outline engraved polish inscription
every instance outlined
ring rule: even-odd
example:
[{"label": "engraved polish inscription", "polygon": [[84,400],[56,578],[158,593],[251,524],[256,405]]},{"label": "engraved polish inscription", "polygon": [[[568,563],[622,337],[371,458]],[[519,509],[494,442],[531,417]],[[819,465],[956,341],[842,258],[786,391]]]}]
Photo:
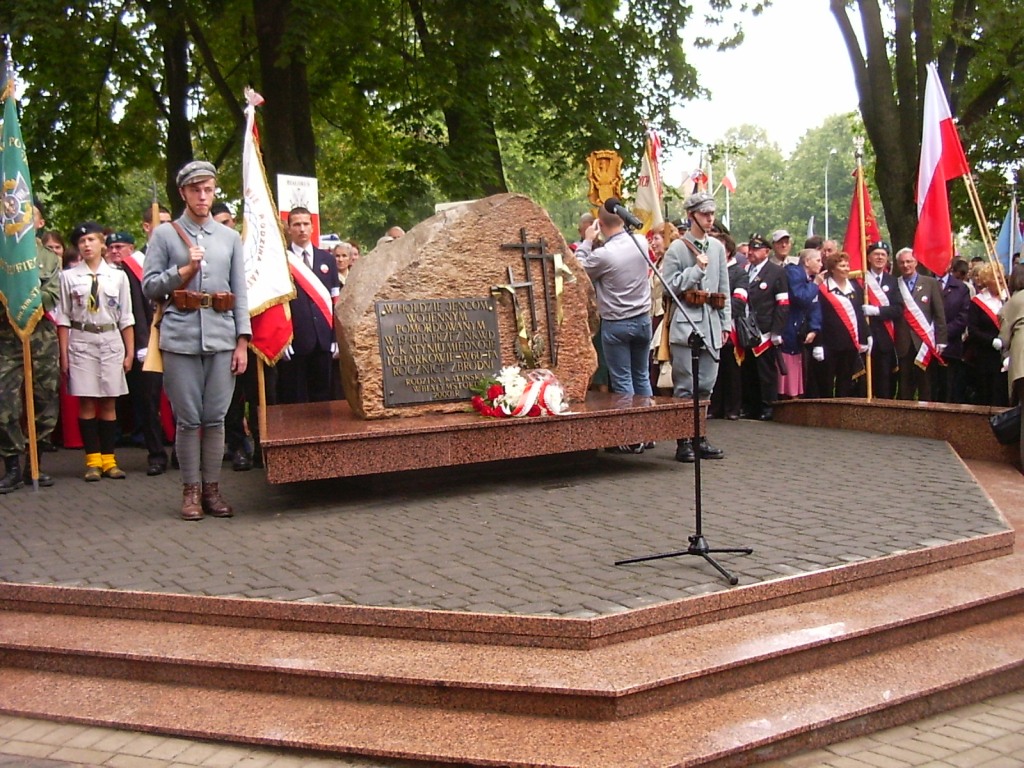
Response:
[{"label": "engraved polish inscription", "polygon": [[498,324],[494,299],[488,298],[382,301],[375,302],[378,325],[384,384],[384,407],[434,402],[468,400],[471,396],[470,388],[481,379],[495,374],[500,367]]}]

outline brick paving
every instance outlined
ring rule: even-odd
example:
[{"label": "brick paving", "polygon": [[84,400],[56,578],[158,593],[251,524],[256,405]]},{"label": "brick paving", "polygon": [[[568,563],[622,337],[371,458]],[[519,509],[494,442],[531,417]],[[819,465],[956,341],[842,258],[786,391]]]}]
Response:
[{"label": "brick paving", "polygon": [[[598,454],[582,462],[515,465],[504,471],[467,469],[270,487],[259,472],[233,473],[226,464],[222,487],[239,512],[233,520],[177,521],[178,474],[147,478],[144,450],[119,449],[119,458],[130,479],[87,484],[80,479],[82,456],[77,450],[43,455],[44,468],[58,480],[55,487],[0,496],[0,581],[332,603],[593,617],[730,587],[698,558],[680,558],[616,568],[617,559],[684,548],[694,528],[693,468],[673,461],[673,445],[665,443],[639,457]],[[727,450],[727,460],[703,463],[703,531],[712,547],[751,546],[751,556],[723,555],[720,561],[747,584],[1001,530],[1006,526],[946,443],[750,422],[711,422],[711,440]],[[0,716],[0,766],[93,765],[168,768],[179,766],[398,766],[406,763],[334,758],[200,742]],[[1024,766],[1024,694],[1018,692],[910,725],[767,764],[773,766]]]},{"label": "brick paving", "polygon": [[[533,465],[527,472],[461,469],[364,480],[340,479],[270,487],[258,471],[235,473],[226,465],[222,488],[239,513],[234,519],[185,523],[175,519],[181,492],[177,472],[151,479],[144,474],[145,453],[134,448],[119,451],[129,479],[88,484],[80,479],[82,454],[72,451],[43,455],[47,470],[58,479],[55,487],[0,495],[0,537],[5,542],[0,574],[1,581],[328,603],[585,617],[614,613],[669,600],[729,588],[716,572],[696,558],[671,559],[624,567],[613,565],[619,559],[685,548],[694,528],[693,467],[673,461],[674,445],[665,443],[639,457],[598,454],[581,463]],[[712,547],[753,547],[753,555],[720,557],[744,585],[1006,529],[1000,517],[944,442],[748,422],[713,422],[713,439],[729,452],[726,461],[703,461],[703,532]],[[786,467],[787,477],[773,480],[771,466]],[[906,473],[902,457],[913,456],[915,473]]]}]

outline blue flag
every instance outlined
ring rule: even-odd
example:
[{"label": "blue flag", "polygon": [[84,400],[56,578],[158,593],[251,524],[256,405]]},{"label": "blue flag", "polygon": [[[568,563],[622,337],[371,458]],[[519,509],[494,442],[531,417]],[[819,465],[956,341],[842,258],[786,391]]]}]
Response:
[{"label": "blue flag", "polygon": [[1004,269],[1004,274],[1009,275],[1010,269],[1010,261],[1013,255],[1021,252],[1022,240],[1021,222],[1018,212],[1017,201],[1014,197],[1000,230],[996,244],[996,253]]}]

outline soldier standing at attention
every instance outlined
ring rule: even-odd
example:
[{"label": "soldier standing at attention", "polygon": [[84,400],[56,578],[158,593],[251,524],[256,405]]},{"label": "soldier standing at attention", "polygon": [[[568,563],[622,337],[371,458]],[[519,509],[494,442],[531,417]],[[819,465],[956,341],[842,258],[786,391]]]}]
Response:
[{"label": "soldier standing at attention", "polygon": [[238,233],[214,221],[210,212],[216,193],[216,168],[207,161],[190,161],[177,173],[177,185],[186,210],[178,220],[157,227],[148,245],[143,272],[143,290],[146,296],[165,305],[158,344],[163,356],[164,386],[177,420],[175,446],[183,480],[182,520],[201,520],[205,513],[215,517],[232,517],[233,509],[220,494],[219,483],[225,443],[225,418],[234,390],[234,377],[245,373],[251,328],[247,302],[244,250]]}]

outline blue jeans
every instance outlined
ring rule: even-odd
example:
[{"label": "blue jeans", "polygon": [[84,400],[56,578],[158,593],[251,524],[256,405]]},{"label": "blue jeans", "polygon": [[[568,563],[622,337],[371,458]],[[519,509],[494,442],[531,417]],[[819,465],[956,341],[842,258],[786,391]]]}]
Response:
[{"label": "blue jeans", "polygon": [[653,396],[649,378],[649,358],[652,333],[651,319],[648,312],[635,317],[622,320],[613,320],[601,319],[601,339],[605,358],[609,373],[611,392],[646,396]]}]

